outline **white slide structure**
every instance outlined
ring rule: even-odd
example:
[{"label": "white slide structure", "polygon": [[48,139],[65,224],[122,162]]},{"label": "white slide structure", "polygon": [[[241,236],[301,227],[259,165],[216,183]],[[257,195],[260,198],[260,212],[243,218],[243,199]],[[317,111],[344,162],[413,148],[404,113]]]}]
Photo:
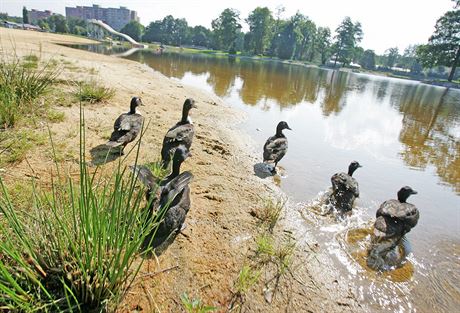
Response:
[{"label": "white slide structure", "polygon": [[121,33],[115,30],[110,26],[103,22],[104,21],[93,19],[91,19],[87,21],[103,28],[109,32],[115,35],[122,37],[132,44],[133,47],[140,48],[145,48],[148,46],[139,43],[129,36],[127,34]]}]

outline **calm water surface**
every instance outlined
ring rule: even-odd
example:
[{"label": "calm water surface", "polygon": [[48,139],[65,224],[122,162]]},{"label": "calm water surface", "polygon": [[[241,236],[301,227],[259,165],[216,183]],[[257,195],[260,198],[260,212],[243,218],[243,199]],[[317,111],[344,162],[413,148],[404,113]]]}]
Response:
[{"label": "calm water surface", "polygon": [[[357,202],[357,210],[348,222],[338,222],[318,218],[314,226],[342,272],[356,282],[361,297],[373,310],[409,312],[457,312],[460,304],[460,91],[430,86],[410,81],[337,71],[332,71],[274,62],[264,62],[241,59],[221,58],[198,54],[166,53],[159,55],[146,51],[138,51],[126,58],[145,63],[166,76],[214,93],[231,105],[247,112],[249,117],[244,126],[260,147],[258,157],[262,160],[262,147],[267,137],[274,134],[276,125],[281,120],[286,120],[293,130],[285,132],[289,140],[289,151],[279,165],[284,168],[281,187],[300,208],[310,205],[330,186],[330,178],[333,173],[346,170],[351,160],[357,160],[364,166],[354,174],[360,185],[360,197]],[[421,216],[419,223],[407,237],[412,253],[404,273],[398,277],[376,276],[361,265],[360,252],[349,232],[366,234],[378,207],[384,200],[396,197],[396,193],[403,185],[409,185],[419,192],[408,201],[419,207]]]}]

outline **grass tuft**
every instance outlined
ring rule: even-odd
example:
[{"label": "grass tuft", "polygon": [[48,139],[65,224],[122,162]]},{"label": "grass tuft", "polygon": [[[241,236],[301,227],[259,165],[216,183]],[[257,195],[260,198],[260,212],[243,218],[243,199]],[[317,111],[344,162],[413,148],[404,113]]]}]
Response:
[{"label": "grass tuft", "polygon": [[108,100],[112,98],[115,94],[115,90],[107,87],[101,86],[95,82],[86,82],[81,84],[76,92],[76,96],[79,100],[84,102],[88,102],[92,104]]},{"label": "grass tuft", "polygon": [[254,212],[255,216],[260,220],[261,224],[265,225],[268,228],[269,232],[273,232],[273,230],[281,215],[282,211],[285,206],[287,200],[280,198],[275,200],[271,198],[263,200],[263,203],[259,209]]},{"label": "grass tuft", "polygon": [[[11,60],[3,56],[0,60],[0,128],[4,128],[13,127],[21,114],[27,114],[34,111],[34,101],[39,97],[48,91],[50,86],[59,73],[59,69],[52,68],[48,63],[38,69],[37,66],[24,66],[23,62],[15,55]],[[31,56],[26,57],[26,63],[32,64],[39,59],[35,56]]]},{"label": "grass tuft", "polygon": [[[21,204],[26,198],[22,195],[11,197],[0,176],[0,310],[24,312],[90,312],[115,311],[118,303],[126,293],[140,269],[143,258],[139,257],[150,251],[142,249],[146,239],[154,231],[159,222],[143,207],[144,190],[136,187],[136,178],[120,164],[109,178],[99,174],[97,170],[91,173],[85,159],[84,122],[80,123],[80,154],[78,179],[73,178],[70,174],[61,176],[58,165],[50,187],[41,187],[32,182],[31,200],[26,208]],[[18,191],[22,193],[26,189],[20,186]],[[16,203],[19,196],[21,203]]]},{"label": "grass tuft", "polygon": [[181,301],[184,308],[187,313],[203,313],[212,312],[217,310],[217,307],[215,307],[203,304],[201,299],[197,298],[190,299],[186,292],[181,295]]}]

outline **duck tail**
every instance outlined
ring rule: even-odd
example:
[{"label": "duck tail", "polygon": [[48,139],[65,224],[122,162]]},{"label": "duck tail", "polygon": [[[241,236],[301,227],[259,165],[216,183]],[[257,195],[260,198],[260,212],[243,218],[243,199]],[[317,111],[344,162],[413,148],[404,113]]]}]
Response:
[{"label": "duck tail", "polygon": [[154,188],[156,184],[156,180],[154,176],[149,168],[143,165],[139,165],[135,166],[128,166],[131,170],[137,177],[147,188],[152,189]]},{"label": "duck tail", "polygon": [[122,142],[114,141],[108,141],[106,144],[106,146],[113,147],[118,147],[122,145],[123,144]]},{"label": "duck tail", "polygon": [[167,203],[173,200],[177,195],[183,191],[186,186],[193,180],[193,176],[194,175],[187,171],[182,173],[173,179],[163,188],[162,193],[162,200],[163,204]]}]

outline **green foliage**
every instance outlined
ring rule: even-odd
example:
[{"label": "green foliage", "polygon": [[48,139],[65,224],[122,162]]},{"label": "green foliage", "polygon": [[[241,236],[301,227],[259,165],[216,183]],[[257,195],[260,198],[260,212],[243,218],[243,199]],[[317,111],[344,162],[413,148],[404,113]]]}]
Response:
[{"label": "green foliage", "polygon": [[27,114],[33,111],[32,105],[34,100],[48,91],[50,86],[59,73],[59,69],[53,68],[47,63],[39,69],[35,69],[37,58],[36,56],[29,56],[25,58],[26,62],[30,66],[25,66],[19,58],[15,56],[13,59],[8,60],[3,57],[0,61],[0,127],[5,128],[13,126],[21,114]]},{"label": "green foliage", "polygon": [[182,43],[189,42],[188,35],[189,30],[188,25],[185,19],[175,19],[172,15],[168,15],[160,21],[155,21],[149,24],[145,30],[143,37],[143,41],[150,42],[160,42],[164,44],[173,45],[181,45]]},{"label": "green foliage", "polygon": [[191,43],[197,46],[210,47],[212,43],[212,31],[202,26],[195,26],[195,27],[189,29]]},{"label": "green foliage", "polygon": [[70,33],[82,36],[86,36],[87,34],[87,30],[88,22],[85,20],[74,17],[67,17],[66,20],[67,26],[68,24],[68,29]]},{"label": "green foliage", "polygon": [[270,232],[272,232],[281,215],[283,209],[286,203],[286,200],[280,198],[276,200],[272,199],[273,198],[269,198],[264,200],[261,206],[255,213],[256,217],[260,220],[262,224],[266,226]]},{"label": "green foliage", "polygon": [[144,30],[144,26],[138,22],[133,20],[134,21],[131,21],[123,27],[120,31],[122,33],[124,33],[128,35],[134,39],[134,40],[139,41],[141,40]]},{"label": "green foliage", "polygon": [[293,18],[296,22],[296,44],[295,59],[299,59],[298,60],[306,58],[311,61],[313,57],[314,51],[314,46],[316,31],[316,27],[315,23],[306,16],[297,12]]},{"label": "green foliage", "polygon": [[360,65],[364,68],[369,70],[373,70],[375,69],[376,61],[375,59],[376,55],[374,51],[372,50],[365,50],[359,62]]},{"label": "green foliage", "polygon": [[340,24],[336,30],[335,42],[333,46],[332,50],[335,55],[335,62],[340,61],[344,66],[350,63],[352,59],[354,50],[358,43],[362,40],[363,34],[360,22],[353,23],[350,17],[345,17],[341,24]]},{"label": "green foliage", "polygon": [[23,129],[16,131],[12,130],[0,132],[0,165],[4,165],[4,163],[14,163],[22,161],[26,156],[28,151],[34,147],[40,145],[46,144],[46,136],[36,131],[29,129]]},{"label": "green foliage", "polygon": [[213,20],[211,24],[216,42],[218,48],[228,51],[233,47],[235,47],[235,42],[242,27],[240,21],[239,12],[233,9],[227,8],[222,12],[218,18]]},{"label": "green foliage", "polygon": [[314,37],[316,38],[315,43],[315,49],[320,55],[320,62],[324,65],[330,56],[331,50],[331,33],[329,28],[325,27],[318,27],[316,36]]},{"label": "green foliage", "polygon": [[235,285],[235,293],[242,297],[243,296],[247,294],[247,293],[254,285],[259,280],[261,273],[259,270],[255,270],[250,266],[246,264],[242,268],[239,273],[239,275]]},{"label": "green foliage", "polygon": [[198,298],[190,299],[186,292],[181,295],[181,301],[187,313],[203,313],[212,312],[217,310],[217,307],[206,305],[202,303],[201,299]]},{"label": "green foliage", "polygon": [[29,13],[26,7],[24,5],[22,12],[23,17],[22,21],[24,24],[28,24],[29,22]]},{"label": "green foliage", "polygon": [[397,47],[393,47],[386,50],[385,54],[386,62],[385,60],[385,65],[387,68],[391,68],[398,62],[400,55],[399,56],[399,51]]},{"label": "green foliage", "polygon": [[418,46],[416,52],[419,59],[422,64],[427,67],[433,67],[439,65],[449,66],[451,69],[449,76],[448,81],[452,80],[454,76],[456,68],[460,62],[460,10],[447,11],[436,23],[434,32],[428,41],[428,44]]},{"label": "green foliage", "polygon": [[76,97],[81,101],[92,103],[96,103],[108,100],[112,98],[115,94],[115,90],[112,88],[101,86],[97,83],[93,81],[87,82],[81,84],[78,88],[75,93]]},{"label": "green foliage", "polygon": [[32,200],[24,211],[12,201],[1,179],[0,211],[4,222],[0,224],[0,297],[1,309],[25,312],[102,311],[112,311],[135,278],[142,264],[141,254],[149,252],[141,249],[146,240],[158,224],[142,206],[144,195],[143,189],[137,190],[135,177],[119,165],[111,177],[99,176],[97,172],[90,174],[85,161],[84,148],[84,133],[82,122],[80,149],[80,175],[77,183],[70,176],[62,178],[57,167],[58,177],[52,181],[51,190],[38,188],[32,181]]},{"label": "green foliage", "polygon": [[46,23],[50,26],[51,31],[58,33],[69,33],[69,27],[67,23],[67,21],[65,17],[59,14],[54,14],[46,19]]},{"label": "green foliage", "polygon": [[271,11],[266,7],[257,7],[251,12],[246,20],[249,26],[249,33],[247,33],[249,39],[247,45],[247,49],[251,49],[255,55],[263,54],[268,46],[270,40],[272,35],[272,29],[274,21]]}]

